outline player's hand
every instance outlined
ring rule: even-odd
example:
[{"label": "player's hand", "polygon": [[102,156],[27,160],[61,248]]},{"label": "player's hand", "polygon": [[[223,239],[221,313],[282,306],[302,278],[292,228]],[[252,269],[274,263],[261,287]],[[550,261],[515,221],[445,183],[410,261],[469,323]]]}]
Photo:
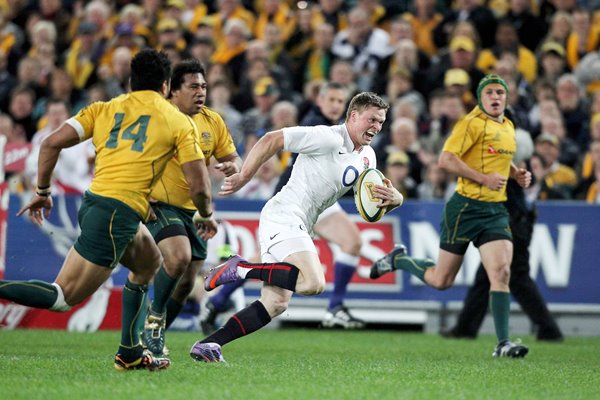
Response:
[{"label": "player's hand", "polygon": [[193,218],[193,223],[197,229],[197,233],[202,239],[207,240],[214,237],[218,229],[218,225],[216,221],[213,216],[207,219],[200,216],[197,210]]},{"label": "player's hand", "polygon": [[384,186],[380,185],[375,185],[373,188],[373,196],[380,199],[384,201],[376,207],[380,208],[385,208],[390,207],[389,210],[401,206],[403,203],[403,195],[394,187],[389,179],[385,178],[383,180]]},{"label": "player's hand", "polygon": [[228,177],[238,172],[239,172],[239,167],[236,162],[226,161],[225,162],[219,163],[215,165],[215,169],[216,169],[224,173],[225,176]]},{"label": "player's hand", "polygon": [[521,187],[526,188],[530,186],[532,178],[531,172],[523,168],[519,168],[516,173],[514,177],[517,182]]},{"label": "player's hand", "polygon": [[22,215],[25,211],[29,210],[29,219],[35,224],[41,226],[44,219],[47,219],[50,215],[53,204],[52,198],[50,195],[46,196],[42,196],[35,194],[28,204],[24,206],[18,211],[17,216]]},{"label": "player's hand", "polygon": [[497,191],[498,191],[504,188],[507,182],[507,178],[503,176],[496,172],[494,172],[489,174],[485,175],[485,179],[484,186],[485,186],[492,190]]},{"label": "player's hand", "polygon": [[218,192],[219,195],[224,196],[231,195],[237,191],[247,183],[247,180],[244,179],[239,172],[225,178],[221,187],[221,191]]}]

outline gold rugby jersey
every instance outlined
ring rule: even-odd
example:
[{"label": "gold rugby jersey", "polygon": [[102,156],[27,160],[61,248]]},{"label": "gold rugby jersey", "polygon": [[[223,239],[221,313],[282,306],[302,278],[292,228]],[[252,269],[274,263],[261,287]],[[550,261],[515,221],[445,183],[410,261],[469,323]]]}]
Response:
[{"label": "gold rugby jersey", "polygon": [[[477,106],[470,113],[457,122],[444,145],[443,150],[454,154],[476,171],[486,174],[496,172],[506,177],[510,175],[510,166],[516,150],[515,128],[511,120],[505,117],[503,123],[495,122]],[[492,202],[501,202],[506,200],[506,190],[495,191],[468,179],[459,177],[457,183],[456,191],[463,196],[477,200]]]},{"label": "gold rugby jersey", "polygon": [[[226,157],[236,151],[235,145],[223,120],[218,113],[204,106],[199,113],[191,117],[197,126],[196,139],[199,144],[205,159],[208,167],[211,156],[218,158]],[[189,186],[181,169],[181,161],[176,157],[170,160],[163,174],[151,192],[151,197],[162,202],[178,207],[193,210],[197,209],[190,198],[189,190]]]},{"label": "gold rugby jersey", "polygon": [[176,156],[180,163],[184,163],[204,158],[197,140],[196,128],[193,121],[155,91],[137,91],[117,97],[107,102],[97,102],[86,107],[67,122],[77,130],[82,141],[91,137],[96,149],[95,174],[89,190],[96,194],[120,200],[136,210],[145,219],[148,214],[148,197],[152,188],[163,172],[168,161]]}]

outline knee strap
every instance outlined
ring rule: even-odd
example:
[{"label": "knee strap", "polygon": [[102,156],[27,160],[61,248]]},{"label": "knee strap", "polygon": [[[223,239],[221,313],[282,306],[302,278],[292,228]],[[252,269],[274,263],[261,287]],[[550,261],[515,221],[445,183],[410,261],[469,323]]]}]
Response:
[{"label": "knee strap", "polygon": [[66,303],[62,289],[55,281],[54,283],[50,284],[55,287],[57,291],[57,298],[55,302],[48,310],[60,312],[65,312],[69,311],[72,307]]}]

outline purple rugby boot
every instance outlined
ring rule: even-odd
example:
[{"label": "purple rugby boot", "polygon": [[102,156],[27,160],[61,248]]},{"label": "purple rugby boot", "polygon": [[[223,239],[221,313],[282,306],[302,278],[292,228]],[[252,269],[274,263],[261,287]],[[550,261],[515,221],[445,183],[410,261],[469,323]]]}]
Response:
[{"label": "purple rugby boot", "polygon": [[238,255],[234,255],[222,264],[210,270],[204,281],[204,286],[206,291],[210,291],[221,285],[242,279],[237,271],[237,267],[240,262],[245,262],[247,261]]},{"label": "purple rugby boot", "polygon": [[221,350],[221,346],[216,343],[202,343],[198,341],[193,346],[190,351],[190,355],[193,359],[197,361],[207,362],[226,362],[222,355]]}]

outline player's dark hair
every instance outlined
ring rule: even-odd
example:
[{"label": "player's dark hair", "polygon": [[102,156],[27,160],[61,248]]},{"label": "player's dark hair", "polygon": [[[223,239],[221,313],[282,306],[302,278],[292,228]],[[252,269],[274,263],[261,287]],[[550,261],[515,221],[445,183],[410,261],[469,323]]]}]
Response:
[{"label": "player's dark hair", "polygon": [[163,83],[169,80],[171,72],[171,63],[165,52],[159,52],[153,49],[142,49],[131,61],[131,91],[150,90],[160,92]]},{"label": "player's dark hair", "polygon": [[173,91],[179,90],[184,82],[185,75],[190,74],[195,74],[199,73],[205,76],[205,69],[201,63],[197,59],[193,58],[189,58],[177,63],[173,69],[171,80],[170,91],[169,96],[170,98]]},{"label": "player's dark hair", "polygon": [[354,111],[363,111],[370,107],[375,107],[382,110],[386,111],[390,108],[389,104],[376,94],[372,92],[361,92],[353,97],[350,102],[347,112],[346,117],[347,121],[350,117],[351,113]]}]

